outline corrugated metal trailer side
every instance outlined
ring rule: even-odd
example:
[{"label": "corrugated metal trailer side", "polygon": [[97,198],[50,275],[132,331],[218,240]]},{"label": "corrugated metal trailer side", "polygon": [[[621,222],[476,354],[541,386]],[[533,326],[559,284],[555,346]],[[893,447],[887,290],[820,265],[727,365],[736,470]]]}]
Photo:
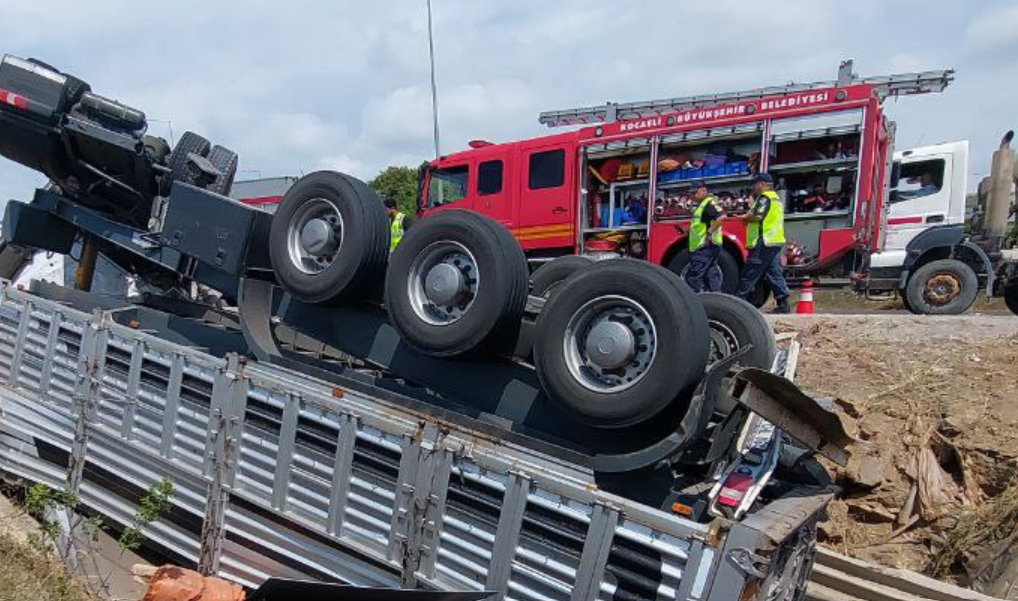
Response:
[{"label": "corrugated metal trailer side", "polygon": [[415,413],[399,405],[268,364],[214,357],[114,323],[106,313],[86,314],[5,286],[0,300],[0,468],[27,479],[76,492],[84,505],[125,526],[131,523],[138,498],[160,477],[170,477],[176,488],[171,515],[145,529],[150,543],[184,561],[252,586],[271,576],[314,577],[370,586],[421,586],[446,590],[489,590],[513,600],[648,599],[735,599],[750,580],[774,575],[781,549],[796,543],[796,530],[810,526],[827,499],[822,495],[799,495],[773,503],[740,523],[698,524],[598,490],[591,476],[554,458]]}]

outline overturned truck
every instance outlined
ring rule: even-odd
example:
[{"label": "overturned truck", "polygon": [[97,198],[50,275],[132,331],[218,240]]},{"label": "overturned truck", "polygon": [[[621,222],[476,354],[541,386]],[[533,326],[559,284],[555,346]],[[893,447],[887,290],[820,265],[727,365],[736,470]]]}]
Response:
[{"label": "overturned truck", "polygon": [[[817,452],[843,463],[848,438],[837,419],[792,384],[797,345],[779,347],[760,314],[731,296],[695,295],[671,272],[646,262],[565,257],[531,274],[519,245],[504,227],[477,213],[447,210],[416,223],[390,255],[388,221],[381,201],[362,181],[334,172],[313,173],[295,182],[274,217],[228,199],[238,155],[189,131],[173,146],[147,135],[144,113],[93,93],[86,83],[35,60],[6,57],[0,65],[0,154],[44,173],[52,182],[29,202],[10,201],[4,220],[0,277],[12,278],[25,248],[62,253],[81,247],[75,289],[36,284],[27,292],[6,286],[0,299],[0,394],[4,468],[33,480],[75,489],[93,509],[119,519],[123,494],[164,470],[190,486],[177,521],[160,526],[159,549],[251,585],[277,572],[359,584],[485,590],[513,599],[605,598],[798,599],[804,595],[818,520],[832,494]],[[89,293],[90,271],[100,253],[158,293],[117,299]],[[216,303],[195,289],[215,290]]]}]

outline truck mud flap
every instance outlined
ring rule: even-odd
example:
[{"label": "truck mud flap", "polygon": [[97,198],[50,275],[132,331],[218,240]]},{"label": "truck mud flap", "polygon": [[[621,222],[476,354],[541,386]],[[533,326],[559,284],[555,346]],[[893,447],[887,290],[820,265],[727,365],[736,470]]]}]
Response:
[{"label": "truck mud flap", "polygon": [[272,329],[273,303],[273,292],[275,288],[273,284],[268,282],[244,278],[240,282],[238,289],[238,311],[241,330],[250,350],[258,360],[267,361],[282,356],[282,352],[278,345]]},{"label": "truck mud flap", "polygon": [[732,395],[738,402],[774,425],[802,445],[842,466],[848,464],[849,454],[848,447],[854,440],[847,432],[840,418],[836,413],[825,408],[787,379],[757,368],[748,368],[740,371],[732,381]]}]

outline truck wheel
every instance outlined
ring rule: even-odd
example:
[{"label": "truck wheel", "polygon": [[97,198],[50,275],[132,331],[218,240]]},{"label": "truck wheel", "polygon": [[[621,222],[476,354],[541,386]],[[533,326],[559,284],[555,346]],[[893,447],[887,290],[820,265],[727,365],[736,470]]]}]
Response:
[{"label": "truck wheel", "polygon": [[975,301],[979,287],[977,275],[972,268],[960,261],[952,259],[944,259],[930,262],[919,268],[909,279],[906,285],[906,293],[908,304],[917,314],[957,315],[964,313]]},{"label": "truck wheel", "polygon": [[593,259],[580,255],[566,255],[557,258],[547,263],[536,270],[530,280],[531,288],[530,292],[534,295],[549,298],[562,283],[575,272],[591,264]]},{"label": "truck wheel", "polygon": [[702,293],[700,297],[707,315],[710,332],[710,364],[714,363],[725,358],[751,343],[753,348],[741,362],[744,366],[770,369],[777,352],[777,348],[772,329],[762,314],[748,302],[733,296],[720,293]]},{"label": "truck wheel", "polygon": [[534,360],[538,375],[546,392],[584,421],[596,427],[619,428],[643,422],[661,413],[701,379],[707,363],[708,351],[707,318],[699,298],[673,274],[656,265],[636,260],[605,260],[586,267],[565,281],[545,306],[537,321]]},{"label": "truck wheel", "polygon": [[210,191],[223,196],[229,196],[237,170],[239,159],[238,154],[222,146],[217,145],[212,147],[207,157],[212,164],[220,171],[221,175],[213,182],[205,187]]},{"label": "truck wheel", "polygon": [[[734,294],[738,287],[740,275],[739,265],[735,258],[726,250],[722,249],[718,258],[718,267],[721,273],[721,293]],[[669,261],[667,268],[685,279],[691,258],[691,252],[687,248],[682,250]]]},{"label": "truck wheel", "polygon": [[1003,292],[1004,302],[1007,307],[1013,314],[1018,315],[1018,283],[1007,285],[1005,285]]},{"label": "truck wheel", "polygon": [[903,307],[908,311],[913,314],[921,314],[909,303],[908,296],[906,290],[899,290],[899,296],[902,302]]},{"label": "truck wheel", "polygon": [[188,131],[183,134],[170,155],[167,165],[170,169],[169,177],[164,176],[162,191],[162,196],[169,196],[173,181],[180,181],[186,183],[194,183],[197,177],[188,166],[188,155],[192,153],[205,157],[209,154],[210,142],[200,135]]},{"label": "truck wheel", "polygon": [[[760,311],[745,300],[729,295],[718,293],[701,293],[700,298],[706,312],[709,326],[710,346],[709,364],[715,363],[751,344],[753,348],[739,361],[742,366],[770,369],[777,354],[777,346],[772,329]],[[734,407],[734,402],[726,395],[720,395],[717,410],[727,415]]]},{"label": "truck wheel", "polygon": [[513,236],[501,225],[479,214],[460,210],[450,210],[433,215],[414,224],[393,252],[385,281],[385,302],[391,323],[403,339],[416,348],[432,356],[449,357],[485,351],[497,352],[515,340],[526,303],[528,287],[528,269],[525,255]]},{"label": "truck wheel", "polygon": [[388,256],[389,224],[382,202],[366,184],[348,175],[329,171],[319,171],[300,178],[286,193],[272,221],[269,237],[270,260],[280,285],[297,299],[310,303],[329,303],[350,300],[359,293],[368,293],[369,282],[381,280]]}]

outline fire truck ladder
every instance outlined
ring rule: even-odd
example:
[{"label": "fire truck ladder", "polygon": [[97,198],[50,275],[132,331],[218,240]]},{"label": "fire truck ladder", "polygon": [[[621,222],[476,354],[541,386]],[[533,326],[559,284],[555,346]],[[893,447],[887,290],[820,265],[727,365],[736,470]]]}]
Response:
[{"label": "fire truck ladder", "polygon": [[604,105],[542,112],[539,117],[539,122],[550,127],[558,127],[644,118],[691,109],[713,107],[721,104],[752,100],[822,89],[862,84],[873,85],[873,92],[882,100],[890,97],[941,92],[954,80],[955,70],[943,70],[869,77],[860,77],[853,72],[853,60],[848,60],[841,63],[837,80],[758,88],[744,91],[682,97],[660,100],[625,103],[608,102]]}]

